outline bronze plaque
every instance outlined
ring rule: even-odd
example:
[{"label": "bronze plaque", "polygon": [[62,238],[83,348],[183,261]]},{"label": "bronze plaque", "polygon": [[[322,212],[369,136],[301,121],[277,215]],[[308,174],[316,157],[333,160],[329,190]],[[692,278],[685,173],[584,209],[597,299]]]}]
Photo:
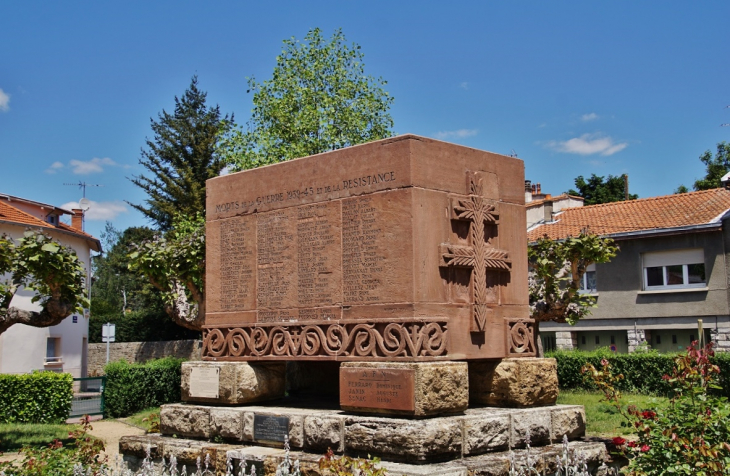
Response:
[{"label": "bronze plaque", "polygon": [[355,407],[394,410],[415,411],[415,370],[411,369],[344,368],[340,368],[340,404],[344,407]]}]

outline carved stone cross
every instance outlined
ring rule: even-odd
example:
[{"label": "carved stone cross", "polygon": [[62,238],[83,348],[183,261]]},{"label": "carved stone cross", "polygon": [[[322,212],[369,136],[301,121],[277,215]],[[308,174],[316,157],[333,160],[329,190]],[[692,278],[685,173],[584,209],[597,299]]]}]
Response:
[{"label": "carved stone cross", "polygon": [[456,199],[452,201],[452,219],[470,222],[469,233],[469,246],[444,243],[440,245],[441,262],[439,267],[457,267],[468,268],[472,269],[473,311],[473,316],[471,332],[481,332],[485,330],[487,316],[490,311],[487,305],[488,287],[486,274],[488,270],[495,271],[510,271],[511,263],[507,252],[490,246],[485,231],[485,224],[497,225],[499,216],[496,209],[496,204],[484,198],[481,180],[477,181],[474,174],[469,174],[469,183],[470,193],[468,199]]}]

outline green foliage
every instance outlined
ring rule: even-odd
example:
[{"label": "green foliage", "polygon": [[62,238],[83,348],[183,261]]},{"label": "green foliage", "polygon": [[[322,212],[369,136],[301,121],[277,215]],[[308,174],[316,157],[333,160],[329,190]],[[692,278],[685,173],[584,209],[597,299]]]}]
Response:
[{"label": "green foliage", "polygon": [[67,419],[70,411],[73,394],[72,384],[74,379],[68,373],[35,372],[30,374],[0,374],[0,423],[62,423]]},{"label": "green foliage", "polygon": [[[74,312],[83,312],[83,308],[90,306],[84,294],[85,271],[74,250],[69,247],[63,246],[42,232],[29,230],[16,242],[6,235],[0,236],[0,276],[4,275],[9,276],[0,280],[0,334],[16,322],[38,327],[44,327],[57,324],[66,317]],[[42,312],[21,311],[10,307],[11,300],[21,287],[36,292],[31,302],[38,302],[42,308]]]},{"label": "green foliage", "polygon": [[[606,203],[623,201],[626,199],[624,177],[622,176],[613,176],[609,174],[608,178],[604,182],[604,177],[592,174],[587,182],[582,175],[577,177],[574,182],[578,190],[569,190],[567,194],[584,197],[584,205],[592,205]],[[635,194],[629,194],[629,199],[633,200],[639,197]]]},{"label": "green foliage", "polygon": [[107,377],[107,385],[105,391],[105,403],[108,414],[112,417],[125,417],[146,408],[159,406],[163,404],[180,402],[181,398],[181,364],[184,359],[164,358],[141,364],[130,364],[124,360],[107,364],[104,370]]},{"label": "green foliage", "polygon": [[676,190],[675,188],[674,194],[678,194],[687,193],[689,192],[689,190],[686,186],[682,185],[679,185]]},{"label": "green foliage", "polygon": [[[585,381],[581,373],[581,369],[588,364],[600,369],[602,360],[609,362],[614,372],[622,374],[623,378],[615,384],[616,389],[623,392],[640,393],[646,395],[670,395],[673,387],[663,379],[664,375],[671,374],[676,354],[662,354],[655,352],[620,354],[616,354],[605,348],[589,352],[573,350],[569,351],[555,351],[546,353],[546,357],[556,358],[557,363],[559,384],[561,389],[568,390],[580,389],[585,390],[596,390],[595,386],[589,381]],[[730,397],[730,354],[724,353],[718,353],[711,357],[712,363],[722,369],[718,381],[719,388],[717,393]]]},{"label": "green foliage", "polygon": [[638,437],[637,441],[627,441],[620,437],[614,438],[613,444],[630,460],[628,473],[637,476],[657,476],[670,474],[708,476],[727,475],[730,467],[730,408],[726,398],[712,394],[711,389],[719,389],[716,382],[721,369],[711,362],[713,344],[709,344],[703,349],[696,348],[696,341],[686,352],[674,357],[674,366],[671,373],[662,377],[672,389],[673,396],[666,407],[642,410],[630,406],[625,409],[621,404],[621,394],[614,387],[624,376],[615,373],[607,360],[602,360],[600,370],[592,365],[586,365],[584,372],[604,393],[605,399],[621,412],[627,421],[627,426],[633,428]]},{"label": "green foliage", "polygon": [[380,464],[380,458],[375,458],[369,459],[353,458],[348,456],[336,457],[330,448],[324,457],[319,460],[319,470],[327,470],[334,476],[386,476],[385,469],[376,467]]},{"label": "green foliage", "polygon": [[694,190],[698,191],[722,187],[720,179],[730,170],[730,144],[723,141],[717,144],[715,156],[710,150],[705,151],[699,158],[706,168],[706,174],[704,178],[695,181],[694,186]]},{"label": "green foliage", "polygon": [[219,155],[218,140],[231,129],[233,117],[222,117],[218,106],[209,108],[206,104],[207,94],[197,88],[197,76],[193,76],[189,87],[180,100],[175,96],[175,109],[172,115],[163,110],[158,116],[158,121],[150,120],[154,138],[146,140],[147,150],[143,149],[140,164],[150,172],[150,176],[141,175],[133,177],[132,182],[147,193],[146,206],[129,204],[141,212],[162,230],[168,230],[171,226],[175,215],[180,214],[192,216],[205,211],[205,181],[219,175],[225,165]]},{"label": "green foliage", "polygon": [[172,229],[164,236],[158,235],[152,239],[133,246],[133,251],[129,254],[130,270],[143,273],[155,287],[160,290],[168,313],[176,323],[193,330],[201,330],[204,319],[205,239],[205,218],[200,212],[191,217],[180,215],[175,216]]},{"label": "green foliage", "polygon": [[344,34],[338,28],[329,40],[324,39],[319,27],[307,32],[303,43],[293,38],[284,41],[283,52],[277,57],[272,79],[259,83],[253,78],[248,79],[249,92],[253,92],[254,109],[246,130],[236,130],[221,144],[228,162],[238,171],[263,165],[324,152],[392,136],[393,121],[388,111],[394,99],[383,89],[386,81],[365,75],[362,53],[358,45],[347,46]]},{"label": "green foliage", "polygon": [[610,238],[605,238],[583,232],[577,237],[570,237],[562,241],[555,241],[545,237],[528,246],[528,258],[530,266],[529,279],[529,298],[531,315],[538,322],[550,321],[575,323],[581,318],[590,313],[590,307],[595,306],[595,297],[579,292],[581,280],[588,266],[594,263],[605,263],[615,256],[619,249]]},{"label": "green foliage", "polygon": [[[68,434],[69,444],[65,447],[63,442],[57,439],[45,447],[37,447],[27,446],[22,449],[23,460],[19,462],[0,462],[0,472],[10,475],[19,476],[54,476],[78,474],[98,474],[104,468],[105,456],[100,455],[104,448],[103,441],[88,434],[92,427],[87,416],[81,419],[82,425]],[[76,467],[83,468],[82,473],[77,473]]]},{"label": "green foliage", "polygon": [[57,439],[67,444],[71,441],[69,438],[69,431],[74,429],[74,425],[63,424],[33,423],[0,423],[0,451],[5,452],[12,450],[17,450],[25,446],[42,446],[50,443]]}]

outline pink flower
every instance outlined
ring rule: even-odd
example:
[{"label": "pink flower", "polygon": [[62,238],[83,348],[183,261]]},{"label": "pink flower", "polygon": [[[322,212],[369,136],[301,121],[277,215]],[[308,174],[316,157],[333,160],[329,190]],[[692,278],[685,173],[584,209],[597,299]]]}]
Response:
[{"label": "pink flower", "polygon": [[614,437],[612,440],[613,444],[617,446],[625,445],[626,441],[624,438],[620,437]]},{"label": "pink flower", "polygon": [[648,445],[645,444],[641,446],[640,451],[643,452],[648,452],[650,448]]},{"label": "pink flower", "polygon": [[633,448],[634,448],[638,445],[637,444],[635,441],[632,441],[628,442],[628,447]]},{"label": "pink flower", "polygon": [[609,365],[609,363],[607,359],[603,358],[602,360],[601,358],[601,365],[605,367]]}]

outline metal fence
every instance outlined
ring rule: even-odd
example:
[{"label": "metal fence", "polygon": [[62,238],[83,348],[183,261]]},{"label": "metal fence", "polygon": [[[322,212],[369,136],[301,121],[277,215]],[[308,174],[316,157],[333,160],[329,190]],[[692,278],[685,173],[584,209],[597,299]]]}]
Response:
[{"label": "metal fence", "polygon": [[73,378],[73,389],[74,393],[69,418],[81,417],[85,415],[103,415],[105,410],[104,397],[104,392],[106,381],[106,376],[101,377]]}]

